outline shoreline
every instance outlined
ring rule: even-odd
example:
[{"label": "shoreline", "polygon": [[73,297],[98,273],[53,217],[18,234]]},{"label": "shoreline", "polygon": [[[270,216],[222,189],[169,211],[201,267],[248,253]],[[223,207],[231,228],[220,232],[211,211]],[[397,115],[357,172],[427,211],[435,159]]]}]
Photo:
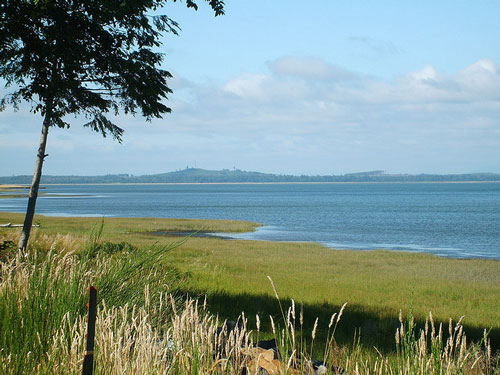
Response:
[{"label": "shoreline", "polygon": [[29,189],[30,187],[30,185],[26,184],[0,184],[0,191],[10,191],[22,189]]},{"label": "shoreline", "polygon": [[[498,180],[488,181],[479,181],[471,180],[469,181],[357,181],[307,182],[131,182],[121,183],[122,182],[99,183],[42,183],[40,189],[44,186],[113,186],[120,185],[124,186],[145,185],[325,185],[348,184],[467,184],[500,183]],[[31,186],[28,184],[8,184],[4,185],[0,184],[0,189],[27,189]]]},{"label": "shoreline", "polygon": [[[148,235],[158,237],[188,237],[229,241],[237,241],[254,242],[274,244],[284,244],[288,243],[293,245],[300,244],[304,244],[317,245],[321,247],[332,251],[365,252],[373,253],[379,251],[386,252],[429,256],[444,260],[469,261],[489,261],[500,262],[500,258],[473,256],[447,256],[427,251],[423,251],[408,249],[395,249],[379,247],[353,247],[345,246],[337,247],[329,246],[325,243],[318,241],[279,240],[252,238],[245,238],[237,235],[254,233],[266,226],[252,221],[253,230],[241,231],[199,230],[148,230],[135,233],[142,235]],[[88,220],[102,218],[108,220],[128,220],[138,222],[148,220],[166,221],[166,222],[179,220],[189,223],[204,223],[215,222],[224,220],[183,218],[136,217],[96,216],[54,216],[45,214],[36,214],[36,216],[55,220],[67,219]],[[0,215],[4,214],[25,215],[21,212],[0,211]],[[237,220],[229,220],[235,222],[245,222]]]}]

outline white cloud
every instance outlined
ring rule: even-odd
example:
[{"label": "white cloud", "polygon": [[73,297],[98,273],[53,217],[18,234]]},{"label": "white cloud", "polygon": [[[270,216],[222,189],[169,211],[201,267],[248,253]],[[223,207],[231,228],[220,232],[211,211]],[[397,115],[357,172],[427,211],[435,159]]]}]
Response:
[{"label": "white cloud", "polygon": [[438,77],[438,75],[436,71],[432,65],[426,65],[421,69],[415,72],[412,72],[407,75],[407,78],[414,83],[417,84],[436,81]]},{"label": "white cloud", "polygon": [[[171,170],[198,162],[198,167],[213,168],[236,167],[246,169],[286,173],[337,173],[376,169],[400,172],[453,172],[488,171],[499,172],[500,158],[500,75],[498,65],[489,59],[480,60],[454,74],[443,74],[430,64],[396,78],[390,82],[343,69],[320,59],[288,56],[268,63],[269,71],[257,74],[245,73],[223,83],[211,82],[196,83],[180,79],[178,89],[167,103],[174,109],[172,114],[148,124],[141,118],[119,116],[116,121],[126,129],[123,146],[75,125],[69,130],[53,131],[49,140],[50,163],[46,165],[48,173],[64,173],[64,168],[76,168],[82,171],[73,173],[97,173],[105,167],[104,172],[154,173]],[[0,113],[1,153],[14,156],[36,143],[39,136],[39,118],[30,114],[19,117],[33,123],[17,125],[13,119],[17,114]],[[0,174],[10,174],[15,168],[2,164]],[[30,139],[20,139],[36,124]],[[82,159],[78,167],[76,154]]]},{"label": "white cloud", "polygon": [[244,74],[234,79],[229,81],[223,86],[223,90],[227,92],[232,93],[240,97],[251,97],[255,99],[262,98],[263,93],[263,87],[265,84],[265,80],[269,79],[268,75],[258,74]]},{"label": "white cloud", "polygon": [[[306,118],[331,121],[333,117],[366,115],[373,112],[382,113],[388,110],[397,111],[401,114],[419,111],[429,112],[471,109],[478,106],[495,106],[499,103],[500,93],[500,77],[497,66],[490,60],[481,60],[464,69],[453,76],[442,75],[430,64],[417,71],[409,73],[390,82],[360,76],[346,71],[342,76],[357,77],[350,80],[330,80],[335,74],[326,74],[330,67],[332,72],[337,68],[324,62],[316,64],[323,66],[308,78],[304,71],[310,64],[310,57],[303,60],[297,57],[283,59],[269,64],[273,67],[268,74],[243,74],[225,83],[222,89],[215,87],[198,90],[196,94],[197,102],[201,107],[206,106],[217,110],[218,120],[222,120],[227,116],[242,116],[249,111],[257,113],[260,120],[269,119],[280,121],[295,122]],[[199,106],[193,114],[197,115]],[[318,77],[326,77],[322,81]],[[228,94],[235,94],[231,98]]]},{"label": "white cloud", "polygon": [[463,90],[467,90],[472,94],[478,94],[483,97],[488,96],[492,99],[500,100],[500,71],[498,65],[492,61],[487,59],[483,59],[467,67],[457,74],[456,80]]},{"label": "white cloud", "polygon": [[[289,151],[299,153],[329,149],[343,150],[343,159],[348,158],[347,151],[364,147],[367,153],[371,149],[373,161],[379,159],[384,163],[392,158],[383,155],[412,150],[413,155],[422,159],[457,148],[458,143],[463,148],[480,148],[483,141],[485,149],[482,154],[491,152],[491,159],[500,162],[499,152],[492,149],[500,145],[500,137],[497,131],[500,127],[500,83],[497,65],[488,60],[478,61],[454,75],[446,75],[439,72],[430,64],[389,82],[348,72],[318,59],[288,57],[269,63],[270,71],[265,74],[243,74],[227,82],[220,88],[215,86],[196,91],[196,110],[190,113],[178,113],[173,115],[181,123],[190,123],[189,130],[198,129],[216,134],[237,134],[247,140],[253,141],[257,139],[263,144],[263,133],[270,147],[282,154]],[[308,75],[306,71],[309,65],[313,71]],[[395,166],[398,157],[393,156]],[[433,165],[428,161],[421,165]]]}]

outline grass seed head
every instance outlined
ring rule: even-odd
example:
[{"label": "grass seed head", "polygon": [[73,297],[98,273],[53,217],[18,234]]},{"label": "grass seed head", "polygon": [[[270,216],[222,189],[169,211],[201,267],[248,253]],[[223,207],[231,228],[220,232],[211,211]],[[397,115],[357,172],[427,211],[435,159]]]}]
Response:
[{"label": "grass seed head", "polygon": [[272,316],[270,316],[270,320],[273,334],[276,335],[276,331],[274,321]]},{"label": "grass seed head", "polygon": [[347,302],[345,302],[342,306],[338,315],[337,319],[337,323],[339,322],[345,308],[347,304]]},{"label": "grass seed head", "polygon": [[328,325],[329,329],[331,328],[335,320],[335,318],[337,315],[337,313],[333,313],[335,314],[332,314],[329,325],[329,327]]},{"label": "grass seed head", "polygon": [[316,318],[313,328],[312,333],[312,339],[314,340],[316,336],[316,333],[318,325],[318,318]]},{"label": "grass seed head", "polygon": [[280,300],[276,287],[271,277],[268,275],[267,277],[269,280],[272,286],[273,290],[275,294],[275,297],[279,300]]}]

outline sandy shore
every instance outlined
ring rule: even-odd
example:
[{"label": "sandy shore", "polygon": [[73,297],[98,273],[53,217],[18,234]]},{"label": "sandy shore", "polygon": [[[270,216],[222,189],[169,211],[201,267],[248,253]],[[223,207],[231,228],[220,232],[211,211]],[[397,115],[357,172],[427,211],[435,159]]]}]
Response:
[{"label": "sandy shore", "polygon": [[21,185],[5,184],[0,184],[0,191],[3,190],[21,189],[28,189],[29,187],[25,185]]}]

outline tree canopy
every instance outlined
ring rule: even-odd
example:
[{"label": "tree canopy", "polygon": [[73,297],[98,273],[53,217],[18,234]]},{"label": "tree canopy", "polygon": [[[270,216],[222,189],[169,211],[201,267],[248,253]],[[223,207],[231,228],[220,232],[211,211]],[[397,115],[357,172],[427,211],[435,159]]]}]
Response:
[{"label": "tree canopy", "polygon": [[[120,141],[124,130],[112,122],[107,115],[120,113],[131,114],[138,112],[148,120],[160,117],[171,109],[163,103],[171,91],[167,84],[170,73],[160,68],[163,56],[157,49],[161,45],[160,37],[163,32],[178,33],[179,25],[167,16],[150,14],[167,4],[166,0],[1,0],[0,5],[0,76],[13,91],[0,100],[0,110],[9,104],[16,107],[24,100],[30,103],[33,112],[40,112],[50,125],[66,128],[71,125],[64,119],[66,115],[82,115],[88,120],[84,125],[105,136],[109,134]],[[224,1],[207,0],[217,16],[224,13]],[[191,0],[186,0],[186,6],[197,10],[197,4]]]},{"label": "tree canopy", "polygon": [[[19,249],[25,252],[30,234],[42,172],[49,128],[53,126],[68,128],[67,115],[84,116],[88,121],[83,125],[105,136],[110,135],[121,142],[123,130],[107,117],[109,113],[116,115],[122,111],[126,114],[135,114],[139,111],[147,120],[158,118],[172,110],[163,103],[171,91],[167,84],[170,73],[160,67],[163,56],[158,50],[161,44],[160,38],[163,32],[178,33],[179,25],[166,15],[155,15],[157,11],[166,4],[168,0],[0,0],[0,76],[13,91],[0,99],[0,111],[10,104],[16,108],[23,99],[31,104],[31,110],[43,116],[42,130],[24,224],[19,243]],[[224,2],[219,0],[207,0],[216,16],[224,13]],[[197,9],[197,4],[192,0],[186,0],[186,7]]]}]

